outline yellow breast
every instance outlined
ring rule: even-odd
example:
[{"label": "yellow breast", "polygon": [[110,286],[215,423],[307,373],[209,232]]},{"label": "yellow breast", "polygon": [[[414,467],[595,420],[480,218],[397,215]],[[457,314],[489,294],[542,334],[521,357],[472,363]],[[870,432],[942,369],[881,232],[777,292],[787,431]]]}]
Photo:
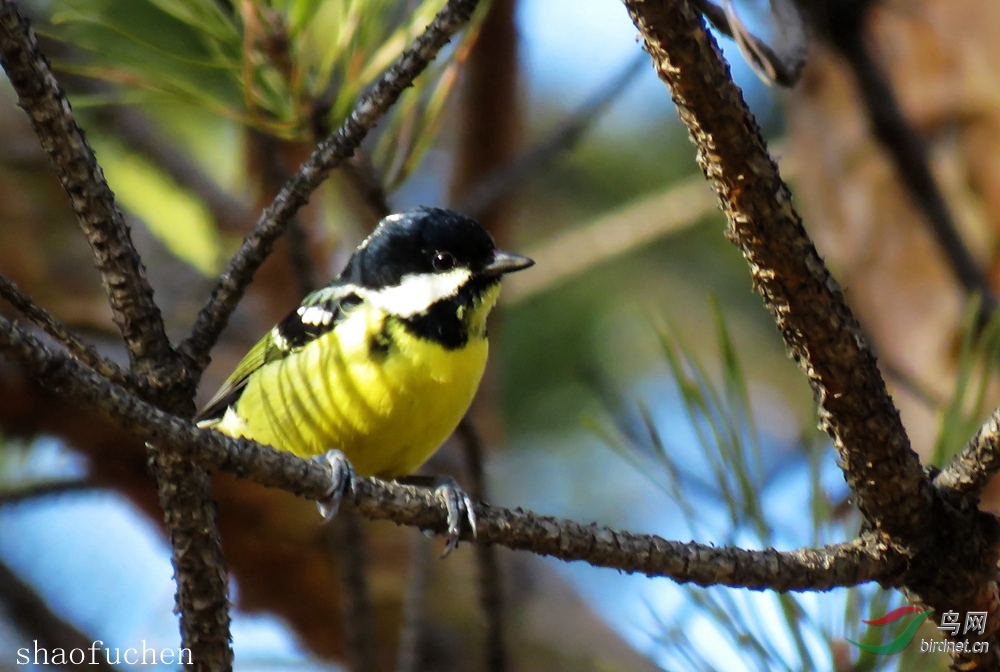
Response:
[{"label": "yellow breast", "polygon": [[400,322],[369,306],[361,306],[333,330],[288,357],[264,366],[250,379],[234,410],[238,418],[220,430],[248,437],[307,458],[334,449],[341,449],[359,474],[391,477],[413,473],[450,436],[470,405],[485,368],[488,346],[481,324],[471,331],[467,345],[451,351],[432,341],[412,336]]}]

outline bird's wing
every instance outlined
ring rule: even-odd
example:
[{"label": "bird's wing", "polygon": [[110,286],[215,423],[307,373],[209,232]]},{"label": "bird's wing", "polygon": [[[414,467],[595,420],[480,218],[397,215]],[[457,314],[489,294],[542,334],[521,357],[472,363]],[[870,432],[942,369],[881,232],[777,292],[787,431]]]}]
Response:
[{"label": "bird's wing", "polygon": [[265,365],[283,358],[301,348],[332,329],[343,320],[348,310],[362,301],[353,285],[340,285],[334,284],[323,288],[308,295],[299,306],[268,332],[247,354],[219,390],[194,418],[195,423],[205,423],[222,418],[229,407],[236,403],[252,375]]}]

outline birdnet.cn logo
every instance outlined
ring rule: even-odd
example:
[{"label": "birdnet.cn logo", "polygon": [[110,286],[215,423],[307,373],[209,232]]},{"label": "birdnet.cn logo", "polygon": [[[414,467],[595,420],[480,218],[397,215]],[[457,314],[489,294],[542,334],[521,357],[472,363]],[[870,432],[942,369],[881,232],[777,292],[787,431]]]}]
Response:
[{"label": "birdnet.cn logo", "polygon": [[[989,649],[989,642],[967,639],[962,640],[956,639],[961,635],[985,635],[987,618],[987,612],[966,612],[964,623],[959,612],[949,611],[942,614],[940,624],[936,629],[949,633],[951,638],[942,641],[920,638],[920,652],[953,653],[987,653]],[[934,612],[930,608],[914,606],[905,606],[893,610],[879,618],[862,621],[870,627],[879,628],[902,621],[912,615],[902,632],[890,641],[879,645],[874,645],[848,640],[860,649],[880,655],[889,655],[898,653],[911,644],[920,625]]]}]

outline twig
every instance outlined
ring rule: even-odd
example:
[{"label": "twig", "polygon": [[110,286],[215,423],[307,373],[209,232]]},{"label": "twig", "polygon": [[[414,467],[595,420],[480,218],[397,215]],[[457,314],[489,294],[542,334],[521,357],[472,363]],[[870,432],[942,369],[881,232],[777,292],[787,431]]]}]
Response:
[{"label": "twig", "polygon": [[[496,547],[477,543],[475,549],[479,573],[479,586],[480,604],[486,623],[486,671],[491,672],[505,672],[508,668],[508,657],[504,633],[505,617],[503,579],[498,560]],[[464,450],[471,484],[470,495],[475,501],[483,501],[487,499],[482,441],[469,416],[467,414],[459,425],[457,432]]]},{"label": "twig", "polygon": [[293,216],[332,170],[353,154],[367,134],[457,31],[469,20],[479,0],[449,0],[428,27],[376,82],[336,133],[324,140],[297,172],[284,186],[271,205],[266,209],[221,277],[208,302],[200,312],[191,334],[180,347],[194,378],[198,377],[209,361],[208,353],[216,341],[256,270],[270,252],[277,237],[281,235]]},{"label": "twig", "polygon": [[606,83],[575,111],[551,134],[532,148],[484,179],[459,201],[457,209],[477,218],[506,196],[536,175],[556,157],[572,148],[595,122],[628,87],[643,70],[646,64],[646,56],[641,53],[620,72]]},{"label": "twig", "polygon": [[18,95],[21,106],[27,113],[60,181],[70,198],[71,205],[90,244],[108,296],[115,322],[122,334],[128,350],[133,372],[146,375],[175,362],[160,312],[153,300],[153,292],[131,239],[130,232],[109,188],[92,150],[74,118],[70,104],[51,71],[47,60],[40,51],[33,31],[12,0],[0,0],[0,61]]},{"label": "twig", "polygon": [[[747,61],[765,83],[773,82],[785,87],[793,87],[798,81],[805,64],[805,47],[801,48],[787,58],[780,57],[766,42],[749,31],[735,16],[733,21],[726,10],[709,0],[692,0],[692,4],[705,16],[719,32],[731,38],[736,42]],[[787,0],[792,4],[796,0]]]},{"label": "twig", "polygon": [[[654,535],[635,534],[538,515],[518,509],[509,510],[476,503],[477,541],[569,560],[582,560],[594,565],[703,585],[721,585],[782,591],[825,590],[877,580],[883,586],[898,585],[911,560],[873,536],[822,548],[781,551],[770,549],[758,551],[665,540]],[[305,460],[246,439],[233,439],[212,430],[199,429],[189,421],[167,413],[106,380],[81,363],[61,353],[51,351],[34,337],[0,316],[0,350],[16,360],[46,388],[61,393],[142,439],[170,449],[181,458],[197,461],[208,468],[225,470],[268,487],[276,487],[313,500],[327,497],[331,476],[328,467],[318,461]],[[447,512],[443,503],[426,489],[358,476],[342,506],[371,519],[389,520],[444,535],[447,531]],[[467,530],[462,538],[473,540]]]},{"label": "twig", "polygon": [[375,628],[367,574],[368,561],[365,535],[359,516],[352,511],[344,511],[327,532],[331,555],[340,559],[344,629],[349,664],[347,668],[353,672],[376,672],[378,668],[376,653]]},{"label": "twig", "polygon": [[979,498],[992,477],[1000,470],[1000,408],[998,408],[961,452],[934,478],[934,483],[937,487],[948,491],[951,496],[956,498],[965,497],[975,500]]},{"label": "twig", "polygon": [[606,261],[697,223],[701,219],[717,211],[717,202],[703,178],[699,177],[673,185],[664,192],[641,198],[627,204],[622,208],[550,236],[537,247],[526,251],[537,262],[531,274],[513,275],[505,280],[502,300],[508,303],[517,303],[556,286]]},{"label": "twig", "polygon": [[418,672],[422,656],[421,645],[423,640],[426,617],[425,611],[427,586],[433,554],[430,541],[421,534],[413,534],[411,572],[409,587],[406,595],[395,672]]},{"label": "twig", "polygon": [[817,22],[822,22],[818,27],[847,62],[854,76],[875,136],[889,155],[908,194],[923,216],[955,276],[968,294],[981,296],[980,318],[985,318],[997,309],[997,298],[984,272],[974,259],[959,233],[945,199],[930,168],[924,143],[901,109],[895,92],[883,71],[873,58],[864,38],[863,27],[872,3],[867,1],[853,3],[831,4],[825,11],[809,8]]},{"label": "twig", "polygon": [[102,375],[127,388],[135,390],[139,388],[140,379],[130,372],[124,370],[114,362],[100,355],[93,346],[82,341],[63,324],[43,308],[37,305],[29,296],[25,294],[10,280],[0,274],[0,296],[7,300],[12,306],[69,351],[73,355]]},{"label": "twig", "polygon": [[27,501],[66,494],[98,490],[103,487],[91,480],[73,479],[67,480],[47,480],[9,489],[0,487],[0,508],[11,505],[16,505]]},{"label": "twig", "polygon": [[[20,579],[9,566],[0,561],[0,603],[6,616],[17,627],[35,642],[34,646],[23,650],[35,662],[35,651],[37,646],[39,656],[45,655],[47,660],[54,655],[56,648],[68,653],[78,649],[84,656],[82,661],[76,662],[80,658],[75,654],[66,656],[63,668],[77,672],[114,672],[119,669],[109,664],[101,647],[103,643],[82,633],[69,623],[52,612],[43,599],[27,584]],[[47,663],[38,667],[48,667]]]}]

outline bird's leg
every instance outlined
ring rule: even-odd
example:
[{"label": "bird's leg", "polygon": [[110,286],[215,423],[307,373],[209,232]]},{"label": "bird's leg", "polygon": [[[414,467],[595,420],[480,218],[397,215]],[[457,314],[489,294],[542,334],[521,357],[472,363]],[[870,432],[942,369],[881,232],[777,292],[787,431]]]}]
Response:
[{"label": "bird's leg", "polygon": [[461,536],[463,519],[467,520],[473,537],[476,537],[476,520],[473,502],[467,493],[459,487],[454,478],[447,476],[409,475],[395,478],[399,484],[433,488],[435,496],[446,505],[448,529],[446,546],[442,557],[446,556],[457,547]]},{"label": "bird's leg", "polygon": [[353,489],[355,476],[354,469],[342,451],[333,449],[313,459],[329,464],[331,472],[330,486],[324,498],[317,501],[317,506],[325,521],[331,520],[337,513],[344,495],[349,491]]}]

